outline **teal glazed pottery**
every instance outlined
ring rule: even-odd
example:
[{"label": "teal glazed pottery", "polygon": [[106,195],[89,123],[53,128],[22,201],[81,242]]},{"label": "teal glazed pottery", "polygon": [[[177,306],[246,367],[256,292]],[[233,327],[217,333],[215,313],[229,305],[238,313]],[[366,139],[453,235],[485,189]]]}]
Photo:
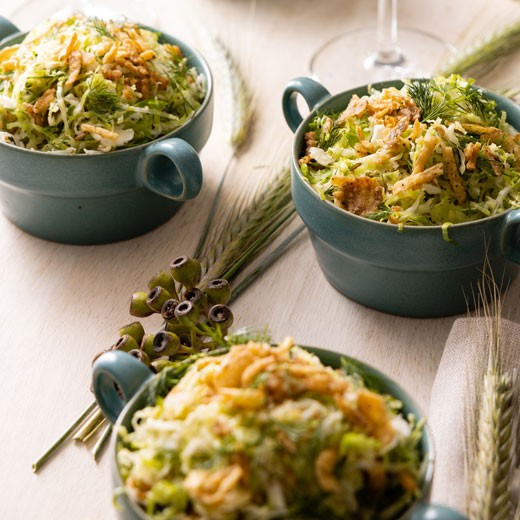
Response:
[{"label": "teal glazed pottery", "polygon": [[[178,129],[159,139],[135,147],[98,154],[62,155],[25,149],[0,141],[0,205],[5,216],[21,229],[44,239],[71,244],[99,244],[129,239],[149,231],[169,220],[186,200],[193,199],[200,191],[203,179],[202,168],[197,152],[202,149],[210,135],[213,117],[213,88],[211,72],[205,60],[191,47],[171,36],[161,34],[161,41],[178,45],[191,64],[205,77],[207,92],[202,105],[192,119]],[[0,48],[20,42],[24,36],[5,18],[0,17]]]},{"label": "teal glazed pottery", "polygon": [[[449,227],[450,242],[443,239],[441,226],[405,226],[401,233],[395,225],[375,221],[349,213],[320,198],[303,176],[297,162],[304,149],[304,135],[311,120],[317,113],[338,112],[345,108],[353,95],[367,95],[367,85],[332,96],[321,84],[309,78],[299,77],[286,84],[282,102],[286,122],[295,134],[292,151],[291,167],[293,200],[298,213],[306,225],[320,266],[327,280],[344,295],[364,305],[391,314],[422,318],[445,316],[466,312],[473,304],[487,259],[498,284],[505,288],[517,274],[520,261],[520,210],[509,210],[499,215]],[[520,130],[520,107],[488,91],[488,96],[497,102],[497,109],[506,111],[509,124]],[[297,105],[297,99],[301,94],[312,111],[304,120]],[[393,86],[402,87],[400,80],[373,84],[376,89]]]},{"label": "teal glazed pottery", "polygon": [[[114,425],[109,451],[114,489],[121,490],[123,485],[118,469],[116,455],[118,432],[122,426],[131,430],[131,420],[135,412],[147,406],[147,389],[158,376],[131,355],[121,351],[111,351],[99,357],[93,365],[93,388],[97,401],[105,415]],[[458,512],[443,506],[429,504],[428,501],[433,474],[434,462],[434,449],[431,433],[426,426],[420,447],[423,454],[421,498],[404,513],[398,520],[465,520]],[[419,410],[407,393],[382,373],[373,368],[358,361],[354,360],[362,370],[377,382],[379,391],[392,395],[403,403],[403,414],[413,414],[418,419],[422,418]],[[145,520],[149,518],[139,506],[124,493],[118,492],[115,497],[119,518],[123,520]],[[318,356],[324,364],[336,368],[340,367],[342,357],[349,358],[340,354],[319,348],[304,347]]]}]

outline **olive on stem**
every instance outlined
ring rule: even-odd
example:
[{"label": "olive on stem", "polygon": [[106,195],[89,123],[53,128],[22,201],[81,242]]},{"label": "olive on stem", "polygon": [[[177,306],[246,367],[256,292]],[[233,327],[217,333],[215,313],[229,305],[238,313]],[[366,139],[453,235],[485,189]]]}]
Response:
[{"label": "olive on stem", "polygon": [[173,298],[169,298],[171,299],[166,300],[163,305],[161,309],[161,316],[166,320],[171,320],[176,317],[175,316],[175,310],[179,303],[178,299]]},{"label": "olive on stem", "polygon": [[142,340],[140,345],[140,349],[144,352],[151,358],[155,357],[155,354],[153,346],[155,335],[155,334],[154,334],[149,333],[145,334]]},{"label": "olive on stem", "polygon": [[147,353],[140,349],[134,349],[128,352],[128,353],[140,361],[147,366],[150,366],[151,361],[150,358]]},{"label": "olive on stem", "polygon": [[190,301],[198,308],[200,312],[204,312],[206,308],[207,304],[207,299],[205,293],[195,286],[194,288],[185,291],[182,296],[183,301]]},{"label": "olive on stem", "polygon": [[133,337],[128,334],[123,334],[114,345],[112,349],[115,350],[120,350],[125,352],[129,352],[135,349],[139,349],[139,345]]}]

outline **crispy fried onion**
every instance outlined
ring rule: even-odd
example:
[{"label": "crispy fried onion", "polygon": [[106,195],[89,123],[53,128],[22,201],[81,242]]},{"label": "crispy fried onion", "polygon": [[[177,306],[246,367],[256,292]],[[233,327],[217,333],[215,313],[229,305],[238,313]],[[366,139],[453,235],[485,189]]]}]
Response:
[{"label": "crispy fried onion", "polygon": [[364,216],[376,211],[383,200],[384,190],[375,179],[367,177],[360,177],[356,178],[348,177],[332,177],[332,185],[339,188],[333,192],[334,204],[354,214]]},{"label": "crispy fried onion", "polygon": [[198,469],[190,471],[184,483],[184,486],[189,495],[206,507],[213,508],[222,505],[227,502],[233,503],[233,508],[241,504],[247,504],[250,500],[250,493],[244,489],[239,487],[240,481],[244,475],[244,471],[240,465],[235,464],[215,470],[210,470]]},{"label": "crispy fried onion", "polygon": [[446,174],[450,182],[452,189],[457,200],[462,206],[466,201],[466,192],[464,187],[463,180],[459,172],[455,159],[453,148],[446,145],[443,149],[443,161]]},{"label": "crispy fried onion", "polygon": [[404,93],[397,89],[393,88],[389,88],[384,90],[381,96],[369,98],[365,96],[361,97],[353,95],[346,109],[340,114],[335,123],[336,125],[340,125],[349,119],[358,119],[368,114],[374,124],[381,123],[391,127],[396,126],[396,122],[405,117],[407,122],[407,126],[420,118],[420,110],[412,99]]},{"label": "crispy fried onion", "polygon": [[444,169],[442,163],[438,163],[427,169],[411,175],[395,183],[391,192],[394,194],[410,189],[414,190],[419,188],[423,185],[432,181],[443,174]]}]

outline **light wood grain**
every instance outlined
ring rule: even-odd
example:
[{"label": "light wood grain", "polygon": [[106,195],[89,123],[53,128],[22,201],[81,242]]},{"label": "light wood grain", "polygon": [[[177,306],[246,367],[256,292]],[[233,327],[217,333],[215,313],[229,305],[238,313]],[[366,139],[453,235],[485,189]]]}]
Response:
[{"label": "light wood grain", "polygon": [[[87,448],[70,444],[37,475],[32,474],[31,466],[93,399],[89,391],[91,357],[114,342],[119,326],[129,321],[128,300],[131,293],[144,287],[149,277],[177,255],[192,253],[230,150],[223,141],[223,108],[217,87],[217,105],[213,133],[201,156],[204,165],[205,187],[197,200],[186,204],[170,222],[147,235],[121,243],[91,247],[68,246],[43,241],[22,232],[0,215],[0,364],[3,378],[0,395],[0,518],[8,520],[114,519],[108,457],[96,464]],[[406,319],[375,312],[343,297],[327,284],[316,262],[307,234],[299,239],[285,256],[241,296],[233,306],[236,325],[268,326],[275,340],[291,334],[300,344],[324,346],[356,357],[385,371],[411,393],[424,410],[428,410],[430,391],[445,341],[455,317],[427,320]],[[233,170],[235,180],[261,172],[252,166],[265,164],[281,149],[289,156],[291,134],[283,121],[280,95],[287,80],[306,73],[312,51],[330,36],[345,29],[373,23],[376,3],[363,0],[331,0],[324,2],[305,0],[258,0],[253,13],[247,0],[199,0],[192,2],[157,0],[151,3],[160,15],[160,28],[195,43],[200,41],[201,27],[221,32],[242,56],[245,68],[255,85],[259,114],[252,147]],[[399,8],[402,24],[424,28],[457,43],[504,20],[504,12],[516,12],[517,5],[511,1],[400,0]],[[520,289],[518,280],[510,289],[510,318],[520,320],[518,297]],[[6,16],[17,10],[20,2],[0,0],[0,12]],[[17,11],[19,20],[35,13]]]}]

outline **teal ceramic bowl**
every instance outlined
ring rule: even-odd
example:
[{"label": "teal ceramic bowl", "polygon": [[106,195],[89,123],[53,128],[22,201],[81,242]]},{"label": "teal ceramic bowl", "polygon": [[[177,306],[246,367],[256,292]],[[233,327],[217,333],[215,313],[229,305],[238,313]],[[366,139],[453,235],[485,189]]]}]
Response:
[{"label": "teal ceramic bowl", "polygon": [[[98,403],[106,416],[114,425],[109,451],[114,489],[121,490],[123,485],[118,469],[116,457],[116,450],[119,428],[124,427],[131,430],[131,420],[135,412],[146,406],[146,390],[157,376],[132,356],[122,351],[111,351],[99,357],[93,365],[93,387]],[[434,465],[434,448],[431,433],[426,426],[420,446],[423,455],[421,496],[398,520],[465,520],[462,515],[441,505],[433,505],[428,503]],[[412,414],[419,420],[422,416],[410,396],[394,382],[377,370],[358,361],[354,360],[362,370],[376,382],[379,391],[394,396],[403,403],[403,415]],[[114,496],[120,520],[145,520],[150,519],[139,506],[123,492],[119,492]],[[318,356],[325,365],[339,369],[342,357],[348,357],[320,348],[304,347]],[[117,392],[115,385],[119,388]]]},{"label": "teal ceramic bowl", "polygon": [[[191,64],[205,77],[207,92],[201,107],[186,124],[163,137],[142,145],[95,155],[61,155],[24,149],[11,144],[0,142],[0,206],[5,216],[21,229],[44,239],[71,244],[97,244],[129,239],[149,231],[169,220],[186,200],[193,199],[200,191],[203,179],[201,163],[197,152],[202,149],[210,135],[213,117],[213,87],[211,71],[204,58],[192,48],[175,38],[162,33],[161,41],[178,45]],[[20,42],[24,36],[5,18],[0,17],[0,48]]]},{"label": "teal ceramic bowl", "polygon": [[[449,229],[450,242],[444,240],[440,226],[405,226],[401,233],[395,225],[370,220],[345,211],[320,198],[303,176],[297,161],[305,149],[304,135],[311,120],[317,113],[337,112],[345,108],[353,94],[367,95],[367,85],[332,96],[323,86],[310,78],[301,77],[288,82],[283,95],[282,103],[286,122],[295,135],[292,151],[292,195],[297,212],[307,226],[319,264],[327,280],[344,295],[366,306],[391,314],[421,318],[446,316],[466,312],[473,304],[487,258],[496,282],[505,288],[517,274],[520,260],[520,210],[510,210],[499,215],[468,223],[452,225]],[[520,108],[508,100],[489,92],[488,96],[497,102],[498,109],[506,111],[509,123],[520,131]],[[303,97],[312,112],[304,120],[297,104],[299,95]],[[373,84],[376,89],[403,85],[399,80]]]}]

